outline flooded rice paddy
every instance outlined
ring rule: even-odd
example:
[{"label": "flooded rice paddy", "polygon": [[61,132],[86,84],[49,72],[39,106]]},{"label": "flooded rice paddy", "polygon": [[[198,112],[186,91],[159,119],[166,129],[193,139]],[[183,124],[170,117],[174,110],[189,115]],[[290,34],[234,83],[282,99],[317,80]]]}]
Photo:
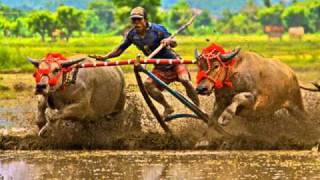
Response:
[{"label": "flooded rice paddy", "polygon": [[320,153],[313,154],[308,151],[2,151],[0,155],[0,179],[105,179],[225,179],[320,179]]}]

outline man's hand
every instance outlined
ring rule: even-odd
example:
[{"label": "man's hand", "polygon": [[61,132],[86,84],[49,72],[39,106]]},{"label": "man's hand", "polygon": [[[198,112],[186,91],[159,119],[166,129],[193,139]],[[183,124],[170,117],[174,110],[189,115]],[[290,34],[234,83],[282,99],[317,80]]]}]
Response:
[{"label": "man's hand", "polygon": [[175,42],[175,40],[171,38],[166,38],[162,40],[161,43],[164,47],[170,46],[174,46]]},{"label": "man's hand", "polygon": [[89,55],[90,58],[93,58],[97,60],[98,61],[104,61],[106,58],[106,56],[94,55]]}]

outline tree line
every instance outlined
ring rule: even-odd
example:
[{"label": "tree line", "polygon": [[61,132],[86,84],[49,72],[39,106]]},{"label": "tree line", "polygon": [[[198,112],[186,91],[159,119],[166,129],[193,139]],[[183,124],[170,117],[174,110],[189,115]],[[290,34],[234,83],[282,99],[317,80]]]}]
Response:
[{"label": "tree line", "polygon": [[76,32],[80,36],[83,32],[88,33],[95,33],[122,34],[124,30],[130,27],[129,13],[133,7],[142,6],[146,8],[149,14],[149,19],[151,22],[160,23],[172,30],[176,29],[189,20],[194,12],[192,11],[202,11],[193,24],[184,34],[195,35],[200,35],[218,33],[236,33],[240,34],[263,33],[263,27],[267,25],[272,25],[283,26],[287,28],[294,26],[303,26],[307,33],[311,33],[318,32],[320,28],[320,0],[306,0],[302,2],[294,0],[287,7],[283,2],[272,4],[270,0],[264,0],[264,6],[256,5],[253,0],[247,0],[246,5],[242,8],[240,12],[232,12],[227,9],[223,11],[221,15],[212,15],[216,12],[211,12],[207,10],[199,10],[190,8],[186,0],[180,0],[168,9],[164,10],[160,8],[161,4],[161,0],[124,0],[120,1],[114,0],[99,0],[90,3],[86,9],[79,9],[61,4],[55,11],[45,10],[23,10],[11,8],[3,4],[0,4],[0,35],[6,36],[29,37],[40,34],[42,41],[46,41],[46,37],[52,37],[55,30],[59,29],[63,34],[67,40]]}]

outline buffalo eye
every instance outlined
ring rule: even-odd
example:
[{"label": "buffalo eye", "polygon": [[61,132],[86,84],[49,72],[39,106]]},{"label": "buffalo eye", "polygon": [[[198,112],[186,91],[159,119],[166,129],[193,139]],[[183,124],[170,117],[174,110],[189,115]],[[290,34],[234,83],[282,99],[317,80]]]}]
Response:
[{"label": "buffalo eye", "polygon": [[54,68],[53,73],[54,75],[58,74],[60,70],[59,68],[55,69]]}]

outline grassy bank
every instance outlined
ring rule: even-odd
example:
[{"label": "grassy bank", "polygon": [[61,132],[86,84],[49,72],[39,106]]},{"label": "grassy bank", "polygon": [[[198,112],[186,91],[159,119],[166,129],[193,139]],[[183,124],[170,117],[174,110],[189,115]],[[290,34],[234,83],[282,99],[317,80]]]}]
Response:
[{"label": "grassy bank", "polygon": [[[195,48],[201,49],[208,45],[207,38],[212,42],[218,43],[222,45],[227,49],[231,49],[239,45],[244,51],[254,51],[264,56],[279,59],[290,65],[292,67],[297,70],[316,70],[320,69],[320,35],[316,34],[311,35],[306,35],[302,41],[291,41],[286,35],[282,41],[275,39],[269,41],[266,35],[251,35],[247,36],[231,35],[209,36],[200,36],[196,37],[186,36],[178,36],[177,39],[179,45],[175,50],[186,59],[193,59],[193,52]],[[122,40],[122,37],[99,35],[93,35],[91,36],[72,38],[69,43],[63,42],[50,42],[42,43],[39,38],[0,38],[0,72],[7,72],[20,71],[29,72],[34,69],[24,58],[28,56],[36,58],[40,58],[49,52],[59,52],[68,56],[79,53],[86,54],[104,54],[117,47]],[[116,59],[122,60],[121,59],[133,58],[140,52],[132,45],[122,56]],[[132,67],[124,67],[125,70],[130,70]]]}]

